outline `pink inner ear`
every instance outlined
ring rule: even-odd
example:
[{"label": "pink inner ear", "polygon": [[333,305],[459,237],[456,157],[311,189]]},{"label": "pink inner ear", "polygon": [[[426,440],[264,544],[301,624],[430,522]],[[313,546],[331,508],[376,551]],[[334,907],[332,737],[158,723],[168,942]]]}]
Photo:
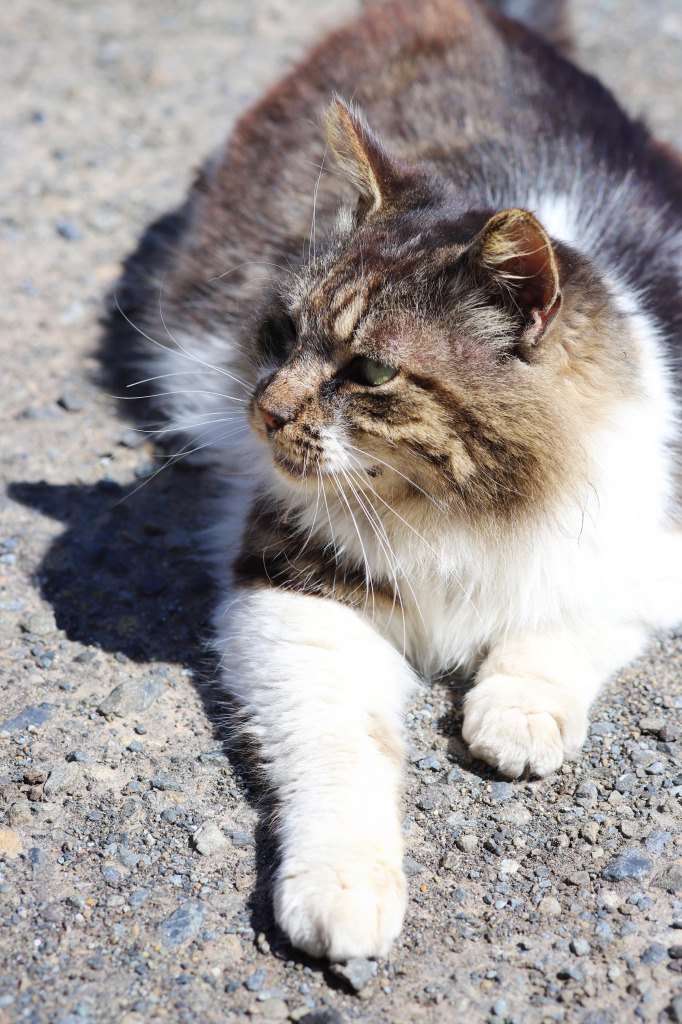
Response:
[{"label": "pink inner ear", "polygon": [[548,312],[558,291],[558,283],[555,265],[548,241],[529,219],[515,226],[514,232],[510,232],[510,241],[521,250],[504,263],[505,270],[522,280],[518,290],[518,297],[526,308]]},{"label": "pink inner ear", "polygon": [[538,343],[561,306],[561,296],[558,294],[548,308],[540,310],[536,307],[532,309],[531,315],[532,321],[526,332],[526,336],[533,346]]}]

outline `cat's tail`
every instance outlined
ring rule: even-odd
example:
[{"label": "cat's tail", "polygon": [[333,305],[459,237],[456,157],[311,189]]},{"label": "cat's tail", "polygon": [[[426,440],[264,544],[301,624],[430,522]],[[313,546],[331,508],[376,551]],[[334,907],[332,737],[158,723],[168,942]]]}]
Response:
[{"label": "cat's tail", "polygon": [[567,1],[563,0],[485,0],[489,5],[506,16],[519,22],[564,52],[571,48],[571,33]]}]

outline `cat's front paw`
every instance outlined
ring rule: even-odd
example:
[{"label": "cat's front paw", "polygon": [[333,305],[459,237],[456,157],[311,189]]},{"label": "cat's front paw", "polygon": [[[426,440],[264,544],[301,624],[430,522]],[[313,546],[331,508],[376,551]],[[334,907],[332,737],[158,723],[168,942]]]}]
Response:
[{"label": "cat's front paw", "polygon": [[274,892],[275,918],[294,946],[315,957],[326,957],[332,961],[343,961],[357,957],[378,957],[386,955],[401,929],[406,905],[406,884],[402,866],[379,859],[366,858],[361,855],[332,863],[303,863],[296,858],[285,858],[278,872]]},{"label": "cat's front paw", "polygon": [[473,755],[492,765],[508,777],[516,778],[529,771],[532,776],[543,777],[558,769],[564,760],[577,756],[584,742],[587,730],[586,707],[566,689],[532,677],[525,678],[498,674],[481,681],[466,696],[464,706],[463,736]]}]

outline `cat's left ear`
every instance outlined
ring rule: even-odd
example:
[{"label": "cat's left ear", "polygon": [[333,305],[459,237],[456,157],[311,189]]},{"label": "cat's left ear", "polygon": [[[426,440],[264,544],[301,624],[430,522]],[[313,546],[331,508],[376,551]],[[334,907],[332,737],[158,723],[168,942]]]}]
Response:
[{"label": "cat's left ear", "polygon": [[474,243],[474,248],[485,267],[494,277],[523,319],[522,341],[525,347],[532,348],[538,344],[561,307],[562,301],[558,261],[548,234],[534,215],[522,209],[511,209],[491,217]]},{"label": "cat's left ear", "polygon": [[322,122],[327,140],[342,173],[360,194],[360,201],[366,212],[376,212],[393,198],[404,183],[404,174],[401,162],[392,157],[358,112],[340,100],[335,98],[323,113]]}]

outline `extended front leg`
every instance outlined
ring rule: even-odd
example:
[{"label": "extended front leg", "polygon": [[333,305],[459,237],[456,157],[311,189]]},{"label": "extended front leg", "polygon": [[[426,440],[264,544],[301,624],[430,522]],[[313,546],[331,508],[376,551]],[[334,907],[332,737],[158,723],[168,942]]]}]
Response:
[{"label": "extended front leg", "polygon": [[463,736],[475,756],[489,763],[509,777],[517,777],[526,772],[541,777],[559,769],[564,759],[577,756],[586,738],[589,709],[603,682],[610,674],[637,654],[645,639],[644,631],[638,627],[586,623],[583,627],[531,633],[507,639],[493,648],[479,669],[475,686],[466,696],[464,706]]},{"label": "extended front leg", "polygon": [[225,645],[226,682],[245,710],[248,729],[259,745],[266,781],[279,802],[278,823],[281,858],[275,878],[274,901],[276,919],[294,945],[312,955],[336,960],[385,954],[401,929],[406,899],[400,820],[400,801],[402,709],[414,679],[401,656],[357,613],[331,600],[264,588],[235,592],[218,627]]}]

